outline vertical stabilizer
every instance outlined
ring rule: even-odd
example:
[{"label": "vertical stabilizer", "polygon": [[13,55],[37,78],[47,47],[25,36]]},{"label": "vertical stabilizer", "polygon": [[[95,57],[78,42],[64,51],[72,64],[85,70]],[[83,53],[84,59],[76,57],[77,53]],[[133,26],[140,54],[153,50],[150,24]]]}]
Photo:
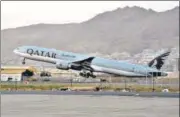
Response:
[{"label": "vertical stabilizer", "polygon": [[163,65],[164,65],[164,61],[166,60],[170,53],[170,50],[167,51],[160,55],[156,57],[148,63],[149,68],[150,67],[153,67],[159,70],[160,70]]}]

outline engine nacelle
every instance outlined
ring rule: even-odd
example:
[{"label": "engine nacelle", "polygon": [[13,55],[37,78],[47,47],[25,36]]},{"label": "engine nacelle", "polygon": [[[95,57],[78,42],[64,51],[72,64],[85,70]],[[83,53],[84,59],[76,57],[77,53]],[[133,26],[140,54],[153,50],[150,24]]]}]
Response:
[{"label": "engine nacelle", "polygon": [[58,62],[56,65],[57,70],[58,69],[67,70],[71,68],[71,64],[67,62],[63,61],[60,61],[62,62]]}]

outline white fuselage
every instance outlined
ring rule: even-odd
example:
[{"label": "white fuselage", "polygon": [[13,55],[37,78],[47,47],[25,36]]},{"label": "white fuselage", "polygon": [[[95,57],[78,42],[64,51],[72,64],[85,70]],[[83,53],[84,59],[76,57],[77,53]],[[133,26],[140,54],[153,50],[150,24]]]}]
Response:
[{"label": "white fuselage", "polygon": [[[96,72],[101,72],[106,73],[119,75],[126,76],[143,76],[145,75],[134,73],[136,72],[131,72],[117,69],[109,68],[104,67],[95,65],[91,65],[91,66],[95,71]],[[30,55],[26,53],[23,53],[16,51],[13,52],[20,56],[25,58],[28,59],[32,60],[45,62],[55,64],[58,62],[56,61],[64,61],[64,60],[53,58],[41,56],[35,55]]]},{"label": "white fuselage", "polygon": [[[95,57],[91,63],[90,65],[93,70],[93,72],[100,72],[118,75],[122,76],[133,77],[143,76],[147,76],[149,72],[158,72],[157,70],[147,67],[145,67],[141,65],[137,65],[124,62],[120,61],[113,60]],[[72,53],[49,49],[36,47],[26,46],[28,47],[23,47],[19,49],[19,48],[14,50],[14,53],[18,55],[27,59],[38,61],[46,62],[54,64],[56,64],[60,62],[68,62],[72,63],[75,61],[86,59],[90,56],[81,55],[81,54]],[[31,52],[29,51],[31,53],[28,53],[28,49],[30,48]],[[33,51],[35,52],[32,52]],[[46,56],[47,55],[49,56]]]}]

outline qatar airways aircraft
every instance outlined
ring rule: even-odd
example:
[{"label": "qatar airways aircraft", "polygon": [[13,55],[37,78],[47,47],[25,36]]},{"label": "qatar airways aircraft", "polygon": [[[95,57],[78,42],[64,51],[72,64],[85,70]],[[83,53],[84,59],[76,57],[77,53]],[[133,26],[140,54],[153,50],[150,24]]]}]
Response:
[{"label": "qatar airways aircraft", "polygon": [[45,62],[55,64],[55,65],[57,69],[66,70],[73,69],[71,70],[76,70],[80,71],[79,75],[84,77],[86,78],[90,77],[95,78],[96,76],[92,73],[97,72],[106,73],[116,75],[130,77],[142,77],[163,76],[167,76],[167,73],[164,72],[160,70],[164,63],[164,61],[170,53],[170,51],[168,51],[156,57],[152,60],[146,65],[142,65],[129,63],[124,61],[120,61],[108,59],[97,57],[85,55],[70,52],[60,51],[62,50],[51,49],[33,46],[23,46],[15,49],[14,48],[14,53],[22,57],[23,57],[22,65],[23,64],[25,64],[25,60],[28,59],[32,60]]}]

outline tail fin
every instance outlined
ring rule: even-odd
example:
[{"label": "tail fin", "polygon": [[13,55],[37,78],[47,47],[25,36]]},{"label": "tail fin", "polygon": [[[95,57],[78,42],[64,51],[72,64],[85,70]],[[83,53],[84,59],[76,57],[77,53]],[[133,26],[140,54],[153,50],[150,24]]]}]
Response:
[{"label": "tail fin", "polygon": [[164,63],[164,60],[167,59],[168,55],[169,57],[170,51],[169,49],[168,51],[167,51],[164,53],[156,57],[148,63],[149,68],[150,67],[154,67],[159,70],[160,70]]}]

